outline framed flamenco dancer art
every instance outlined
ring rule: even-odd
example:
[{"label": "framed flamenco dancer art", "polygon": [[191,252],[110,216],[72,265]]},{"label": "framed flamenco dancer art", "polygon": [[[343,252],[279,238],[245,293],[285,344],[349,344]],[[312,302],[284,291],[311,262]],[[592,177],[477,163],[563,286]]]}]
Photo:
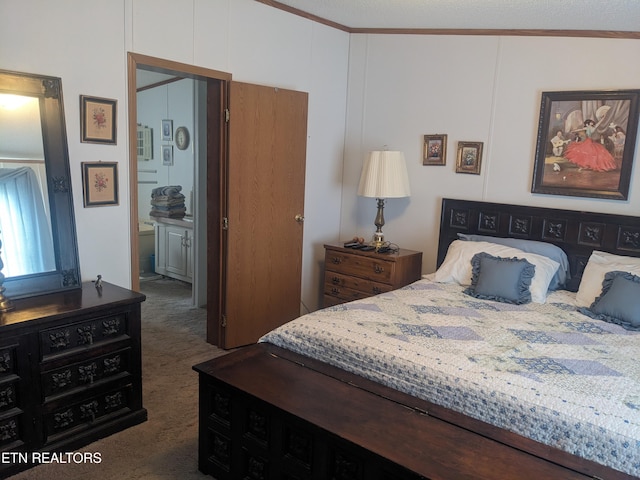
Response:
[{"label": "framed flamenco dancer art", "polygon": [[618,90],[614,91],[591,91],[543,92],[541,103],[532,187],[533,193],[627,200],[638,126],[640,90]]}]

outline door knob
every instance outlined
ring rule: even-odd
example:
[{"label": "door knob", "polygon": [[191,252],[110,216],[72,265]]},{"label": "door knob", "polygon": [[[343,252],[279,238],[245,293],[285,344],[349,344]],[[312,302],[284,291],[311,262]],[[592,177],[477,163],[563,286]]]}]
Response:
[{"label": "door knob", "polygon": [[304,222],[304,216],[300,214],[297,214],[294,218],[296,219],[294,220],[300,223]]}]

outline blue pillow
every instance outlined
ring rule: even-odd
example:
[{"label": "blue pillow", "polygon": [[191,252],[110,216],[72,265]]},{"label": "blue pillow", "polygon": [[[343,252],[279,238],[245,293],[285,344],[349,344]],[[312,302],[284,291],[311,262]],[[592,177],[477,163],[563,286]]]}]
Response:
[{"label": "blue pillow", "polygon": [[596,298],[589,309],[582,307],[579,311],[593,318],[594,318],[617,324],[628,330],[640,330],[640,277],[627,272],[619,271],[606,272],[603,282],[602,294]]},{"label": "blue pillow", "polygon": [[480,299],[494,300],[506,303],[523,304],[531,301],[530,285],[535,273],[535,266],[524,259],[495,257],[483,251],[474,255],[471,260],[472,268],[471,286],[465,289],[464,293]]},{"label": "blue pillow", "polygon": [[549,290],[556,290],[565,287],[568,282],[571,278],[569,261],[565,252],[559,247],[553,244],[539,241],[510,238],[497,237],[474,234],[468,234],[458,233],[459,239],[467,241],[483,241],[495,243],[516,248],[528,253],[533,253],[545,256],[559,263],[560,266],[549,284]]}]

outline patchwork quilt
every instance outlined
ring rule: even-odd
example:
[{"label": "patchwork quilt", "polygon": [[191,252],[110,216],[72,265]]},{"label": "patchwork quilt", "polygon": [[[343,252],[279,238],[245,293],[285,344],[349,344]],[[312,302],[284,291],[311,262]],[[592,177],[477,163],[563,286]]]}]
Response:
[{"label": "patchwork quilt", "polygon": [[462,293],[463,287],[423,279],[399,290],[317,311],[294,320],[265,335],[261,340],[322,361],[396,389],[635,476],[640,476],[640,332],[628,331],[616,325],[592,319],[578,312],[574,303],[575,294],[565,291],[550,292],[545,304],[514,305],[473,298]]}]

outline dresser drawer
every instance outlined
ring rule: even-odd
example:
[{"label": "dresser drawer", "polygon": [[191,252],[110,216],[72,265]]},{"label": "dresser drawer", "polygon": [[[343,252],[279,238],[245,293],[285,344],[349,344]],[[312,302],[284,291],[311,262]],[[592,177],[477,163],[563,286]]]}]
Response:
[{"label": "dresser drawer", "polygon": [[86,388],[96,384],[102,383],[122,374],[129,372],[130,367],[131,349],[126,348],[91,359],[75,363],[46,372],[41,375],[43,392],[46,401],[47,397],[64,393],[69,392],[77,388]]},{"label": "dresser drawer", "polygon": [[344,287],[332,287],[328,291],[327,286],[325,283],[325,297],[334,297],[342,300],[342,302],[340,303],[371,297],[372,294]]},{"label": "dresser drawer", "polygon": [[327,250],[325,257],[325,268],[330,271],[337,272],[347,275],[354,276],[384,283],[391,283],[394,276],[395,262],[378,258]]},{"label": "dresser drawer", "polygon": [[52,356],[63,353],[72,353],[78,349],[84,349],[101,343],[118,339],[126,336],[127,328],[127,323],[126,314],[120,314],[102,317],[60,327],[44,330],[40,334],[41,353],[43,361]]},{"label": "dresser drawer", "polygon": [[126,386],[118,389],[95,395],[78,402],[58,408],[44,415],[45,444],[57,441],[68,434],[76,433],[79,429],[92,427],[94,425],[130,411],[131,386]]},{"label": "dresser drawer", "polygon": [[345,275],[341,273],[330,271],[325,271],[325,280],[324,293],[328,295],[340,296],[340,290],[347,290],[360,292],[367,296],[375,295],[389,291],[393,289],[391,285],[383,283],[376,282],[358,277]]}]

